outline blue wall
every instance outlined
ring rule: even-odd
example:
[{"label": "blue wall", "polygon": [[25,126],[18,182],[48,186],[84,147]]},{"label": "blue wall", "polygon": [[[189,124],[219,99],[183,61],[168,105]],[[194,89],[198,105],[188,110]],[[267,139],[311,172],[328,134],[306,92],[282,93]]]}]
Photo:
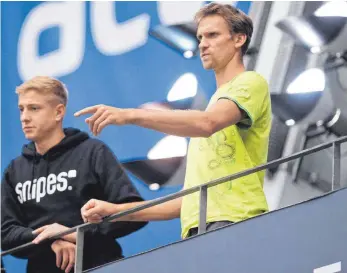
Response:
[{"label": "blue wall", "polygon": [[[215,87],[213,72],[203,70],[199,58],[185,59],[176,52],[146,34],[151,27],[164,23],[177,23],[191,17],[198,8],[199,2],[175,3],[171,6],[164,2],[128,2],[106,3],[76,2],[1,2],[1,9],[1,125],[1,166],[2,172],[11,159],[19,155],[22,146],[26,141],[21,130],[15,88],[25,80],[37,74],[47,74],[58,78],[66,84],[69,90],[69,102],[65,125],[88,130],[83,118],[74,118],[72,113],[86,106],[102,103],[114,105],[118,107],[137,107],[146,102],[163,101],[174,82],[183,74],[189,72],[195,74],[199,82],[199,92],[203,92],[208,99],[214,91]],[[109,145],[121,161],[147,157],[148,152],[165,134],[133,126],[107,127],[99,138]],[[180,227],[179,220],[165,222],[151,223],[144,229],[121,240],[125,255],[130,255],[178,240],[180,236]],[[165,187],[156,192],[150,191],[144,183],[132,177],[133,182],[146,199],[153,199],[179,190],[181,187]],[[5,257],[5,264],[9,272],[23,273],[25,262],[12,262],[12,257]],[[251,2],[236,2],[237,6],[247,13]],[[133,38],[144,37],[141,41]],[[112,20],[107,21],[107,13]],[[34,27],[41,24],[41,28]]]}]

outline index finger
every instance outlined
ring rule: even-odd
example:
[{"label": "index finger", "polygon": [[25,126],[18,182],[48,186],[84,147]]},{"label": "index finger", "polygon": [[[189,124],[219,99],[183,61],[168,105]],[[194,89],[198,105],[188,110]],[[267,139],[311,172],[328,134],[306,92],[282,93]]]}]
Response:
[{"label": "index finger", "polygon": [[75,113],[74,114],[75,118],[76,117],[87,114],[91,113],[95,113],[99,107],[98,105],[94,105],[96,106],[92,106],[81,109],[83,110],[78,111]]},{"label": "index finger", "polygon": [[95,207],[96,203],[94,199],[90,199],[82,208],[83,211],[87,210],[91,208]]},{"label": "index finger", "polygon": [[43,226],[39,228],[35,229],[37,230],[32,231],[33,234],[38,234],[44,231],[48,226],[49,225],[44,225],[46,226]]},{"label": "index finger", "polygon": [[81,208],[81,212],[82,216],[83,217],[86,211],[94,207],[95,205],[95,201],[92,199],[90,200]]},{"label": "index finger", "polygon": [[41,233],[32,241],[32,243],[37,244],[46,239],[50,238],[51,236],[50,232],[45,231]]}]

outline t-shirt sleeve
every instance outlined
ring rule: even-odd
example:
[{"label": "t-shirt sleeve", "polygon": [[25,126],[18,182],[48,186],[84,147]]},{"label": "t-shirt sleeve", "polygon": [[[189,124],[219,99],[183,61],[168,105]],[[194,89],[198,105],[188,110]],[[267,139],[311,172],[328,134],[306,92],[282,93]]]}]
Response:
[{"label": "t-shirt sleeve", "polygon": [[238,78],[233,81],[221,91],[218,95],[218,99],[228,99],[233,101],[239,108],[243,113],[243,117],[241,121],[236,124],[239,128],[244,129],[249,129],[257,120],[263,113],[264,107],[266,107],[266,99],[269,95],[268,86],[266,80],[259,75],[255,74],[248,74],[242,75]]}]

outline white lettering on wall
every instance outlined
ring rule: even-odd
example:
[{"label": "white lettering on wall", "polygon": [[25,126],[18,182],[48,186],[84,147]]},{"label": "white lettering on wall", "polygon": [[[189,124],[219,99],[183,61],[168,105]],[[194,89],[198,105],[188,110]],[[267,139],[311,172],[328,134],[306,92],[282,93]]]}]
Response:
[{"label": "white lettering on wall", "polygon": [[185,2],[165,1],[158,1],[157,3],[158,15],[162,25],[171,25],[184,23],[193,21],[196,12],[204,5],[204,1],[189,1]]},{"label": "white lettering on wall", "polygon": [[[150,23],[150,16],[146,13],[141,14],[121,23],[117,22],[116,14],[117,2],[87,2],[90,6],[90,22],[86,21],[86,2],[65,1],[67,2],[45,2],[32,9],[25,19],[19,35],[18,48],[18,69],[20,77],[24,81],[29,79],[37,75],[45,75],[55,77],[64,76],[74,72],[81,64],[84,57],[86,33],[86,24],[90,24],[91,34],[96,47],[103,55],[118,55],[126,53],[136,49],[147,43]],[[157,6],[158,16],[161,24],[178,24],[192,21],[196,12],[204,5],[205,1],[171,2],[157,2]],[[58,49],[43,55],[39,57],[39,40],[42,32],[52,27],[59,27],[59,45]]]},{"label": "white lettering on wall", "polygon": [[[85,3],[81,2],[65,2],[51,3],[41,3],[29,13],[24,22],[19,36],[18,47],[18,66],[19,74],[23,81],[27,80],[37,75],[45,75],[55,77],[62,76],[74,72],[80,65],[83,59],[85,42]],[[42,31],[55,26],[59,27],[59,49],[42,56],[38,55],[39,38]]]},{"label": "white lettering on wall", "polygon": [[144,45],[147,41],[150,21],[150,17],[148,14],[144,13],[126,21],[118,24],[115,13],[116,3],[114,2],[91,2],[91,29],[93,38],[96,46],[100,52],[106,55],[119,55],[128,52]]}]

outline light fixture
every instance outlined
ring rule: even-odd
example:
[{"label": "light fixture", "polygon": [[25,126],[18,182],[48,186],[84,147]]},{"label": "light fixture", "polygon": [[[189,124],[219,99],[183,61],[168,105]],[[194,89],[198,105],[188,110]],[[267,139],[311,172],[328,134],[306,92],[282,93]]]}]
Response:
[{"label": "light fixture", "polygon": [[314,12],[314,15],[318,17],[328,17],[332,16],[343,17],[347,17],[347,2],[343,1],[331,1],[325,4],[324,4]]},{"label": "light fixture", "polygon": [[342,1],[335,1],[325,4],[315,11],[315,13],[308,16],[303,16],[299,17],[293,16],[288,17],[281,20],[276,23],[276,27],[293,37],[296,42],[301,44],[309,49],[313,53],[319,53],[325,51],[333,55],[346,50],[347,24],[347,3],[342,3]]},{"label": "light fixture", "polygon": [[[296,122],[300,121],[309,124],[315,124],[322,119],[322,125],[326,126],[331,115],[335,113],[336,109],[341,109],[342,113],[347,104],[347,92],[341,88],[341,77],[337,71],[346,68],[347,60],[347,46],[346,42],[347,32],[347,3],[340,1],[326,2],[312,14],[307,16],[295,17],[288,17],[276,23],[277,27],[294,38],[295,41],[305,46],[313,53],[328,53],[321,56],[325,58],[324,64],[321,69],[315,68],[307,70],[301,74],[288,86],[286,94],[272,95],[274,104],[273,105],[274,110],[283,122],[293,119]],[[325,86],[328,81],[328,87]]]},{"label": "light fixture", "polygon": [[310,92],[323,91],[325,88],[325,75],[323,71],[321,69],[317,68],[313,68],[307,70],[302,73],[291,83],[289,85],[287,88],[287,93],[305,93]]},{"label": "light fixture", "polygon": [[182,172],[182,162],[184,162],[187,151],[188,143],[186,139],[182,137],[172,136],[167,136],[158,141],[154,147],[148,152],[147,158],[125,161],[127,162],[121,162],[125,169],[130,172],[135,176],[148,185],[149,189],[154,191],[159,189],[162,185],[182,185],[183,181],[178,174]]},{"label": "light fixture", "polygon": [[185,73],[177,79],[168,93],[167,98],[168,102],[176,101],[188,98],[193,97],[196,95],[198,87],[198,82],[196,76],[192,73]]},{"label": "light fixture", "polygon": [[[339,137],[347,135],[347,119],[342,113],[340,109],[336,109],[333,113],[324,120],[318,120],[315,124],[313,123],[308,125],[302,137],[301,141],[301,149],[306,149],[308,143],[312,138],[316,138],[325,135],[333,134],[337,137]],[[299,176],[299,173],[304,159],[303,157],[298,159],[295,163],[293,170],[293,181],[296,182]]]},{"label": "light fixture", "polygon": [[158,25],[150,29],[149,34],[150,35],[160,41],[182,54],[185,58],[189,59],[197,55],[199,50],[198,45],[199,43],[196,37],[197,25],[193,22],[188,22],[188,23],[173,25]]},{"label": "light fixture", "polygon": [[[295,122],[300,121],[300,123],[305,125],[300,144],[299,150],[306,149],[310,139],[332,134],[336,137],[347,135],[347,87],[344,88],[342,83],[347,76],[347,71],[346,67],[347,61],[347,3],[344,1],[332,1],[325,3],[312,14],[307,16],[295,17],[288,17],[276,23],[276,26],[288,35],[292,36],[295,42],[304,46],[314,54],[320,54],[322,69],[320,70],[316,68],[310,71],[306,71],[297,77],[294,82],[289,85],[283,101],[283,97],[276,103],[277,97],[273,106],[287,125],[291,117]],[[296,181],[304,158],[300,158],[295,163],[293,170],[293,180]],[[304,97],[300,98],[300,96],[313,95],[310,102],[305,109],[303,101]],[[297,108],[303,110],[300,116],[295,116]],[[280,107],[284,105],[292,109],[284,111]],[[296,99],[292,98],[287,98],[286,96],[296,96]]]},{"label": "light fixture", "polygon": [[167,184],[174,185],[180,185],[183,183],[183,179],[176,179],[176,175],[180,170],[185,157],[175,157],[171,158],[155,159],[150,159],[146,158],[142,159],[130,160],[126,162],[122,162],[122,166],[133,175],[138,178],[148,186],[150,190],[159,190],[160,187]]},{"label": "light fixture", "polygon": [[[342,135],[347,135],[347,119],[346,121],[347,115],[347,50],[345,54],[345,59],[341,66],[335,66],[335,68],[326,70],[327,81],[328,81],[330,92],[331,90],[331,96],[335,106],[336,110],[336,115],[334,121],[339,116],[338,123],[334,122],[334,128],[339,125],[340,129],[336,130]],[[340,123],[343,119],[346,123],[344,124]]]},{"label": "light fixture", "polygon": [[326,122],[325,126],[328,131],[339,137],[342,136],[347,135],[347,117],[343,115],[341,109],[336,109],[336,111],[333,115],[331,119],[327,122]]},{"label": "light fixture", "polygon": [[289,93],[271,93],[272,111],[274,115],[279,118],[282,122],[288,124],[286,125],[291,126],[298,122],[302,120],[313,110],[317,103],[320,99],[322,95],[322,91],[317,91],[313,92],[309,92]]},{"label": "light fixture", "polygon": [[288,86],[285,93],[272,93],[271,95],[273,113],[283,122],[288,126],[292,126],[303,119],[314,109],[321,98],[325,87],[325,74],[321,69],[315,68],[311,68],[298,75]]},{"label": "light fixture", "polygon": [[181,157],[185,156],[187,152],[188,143],[186,139],[187,138],[175,136],[167,136],[162,139],[149,151],[147,155],[148,159],[160,159],[164,158]]}]

